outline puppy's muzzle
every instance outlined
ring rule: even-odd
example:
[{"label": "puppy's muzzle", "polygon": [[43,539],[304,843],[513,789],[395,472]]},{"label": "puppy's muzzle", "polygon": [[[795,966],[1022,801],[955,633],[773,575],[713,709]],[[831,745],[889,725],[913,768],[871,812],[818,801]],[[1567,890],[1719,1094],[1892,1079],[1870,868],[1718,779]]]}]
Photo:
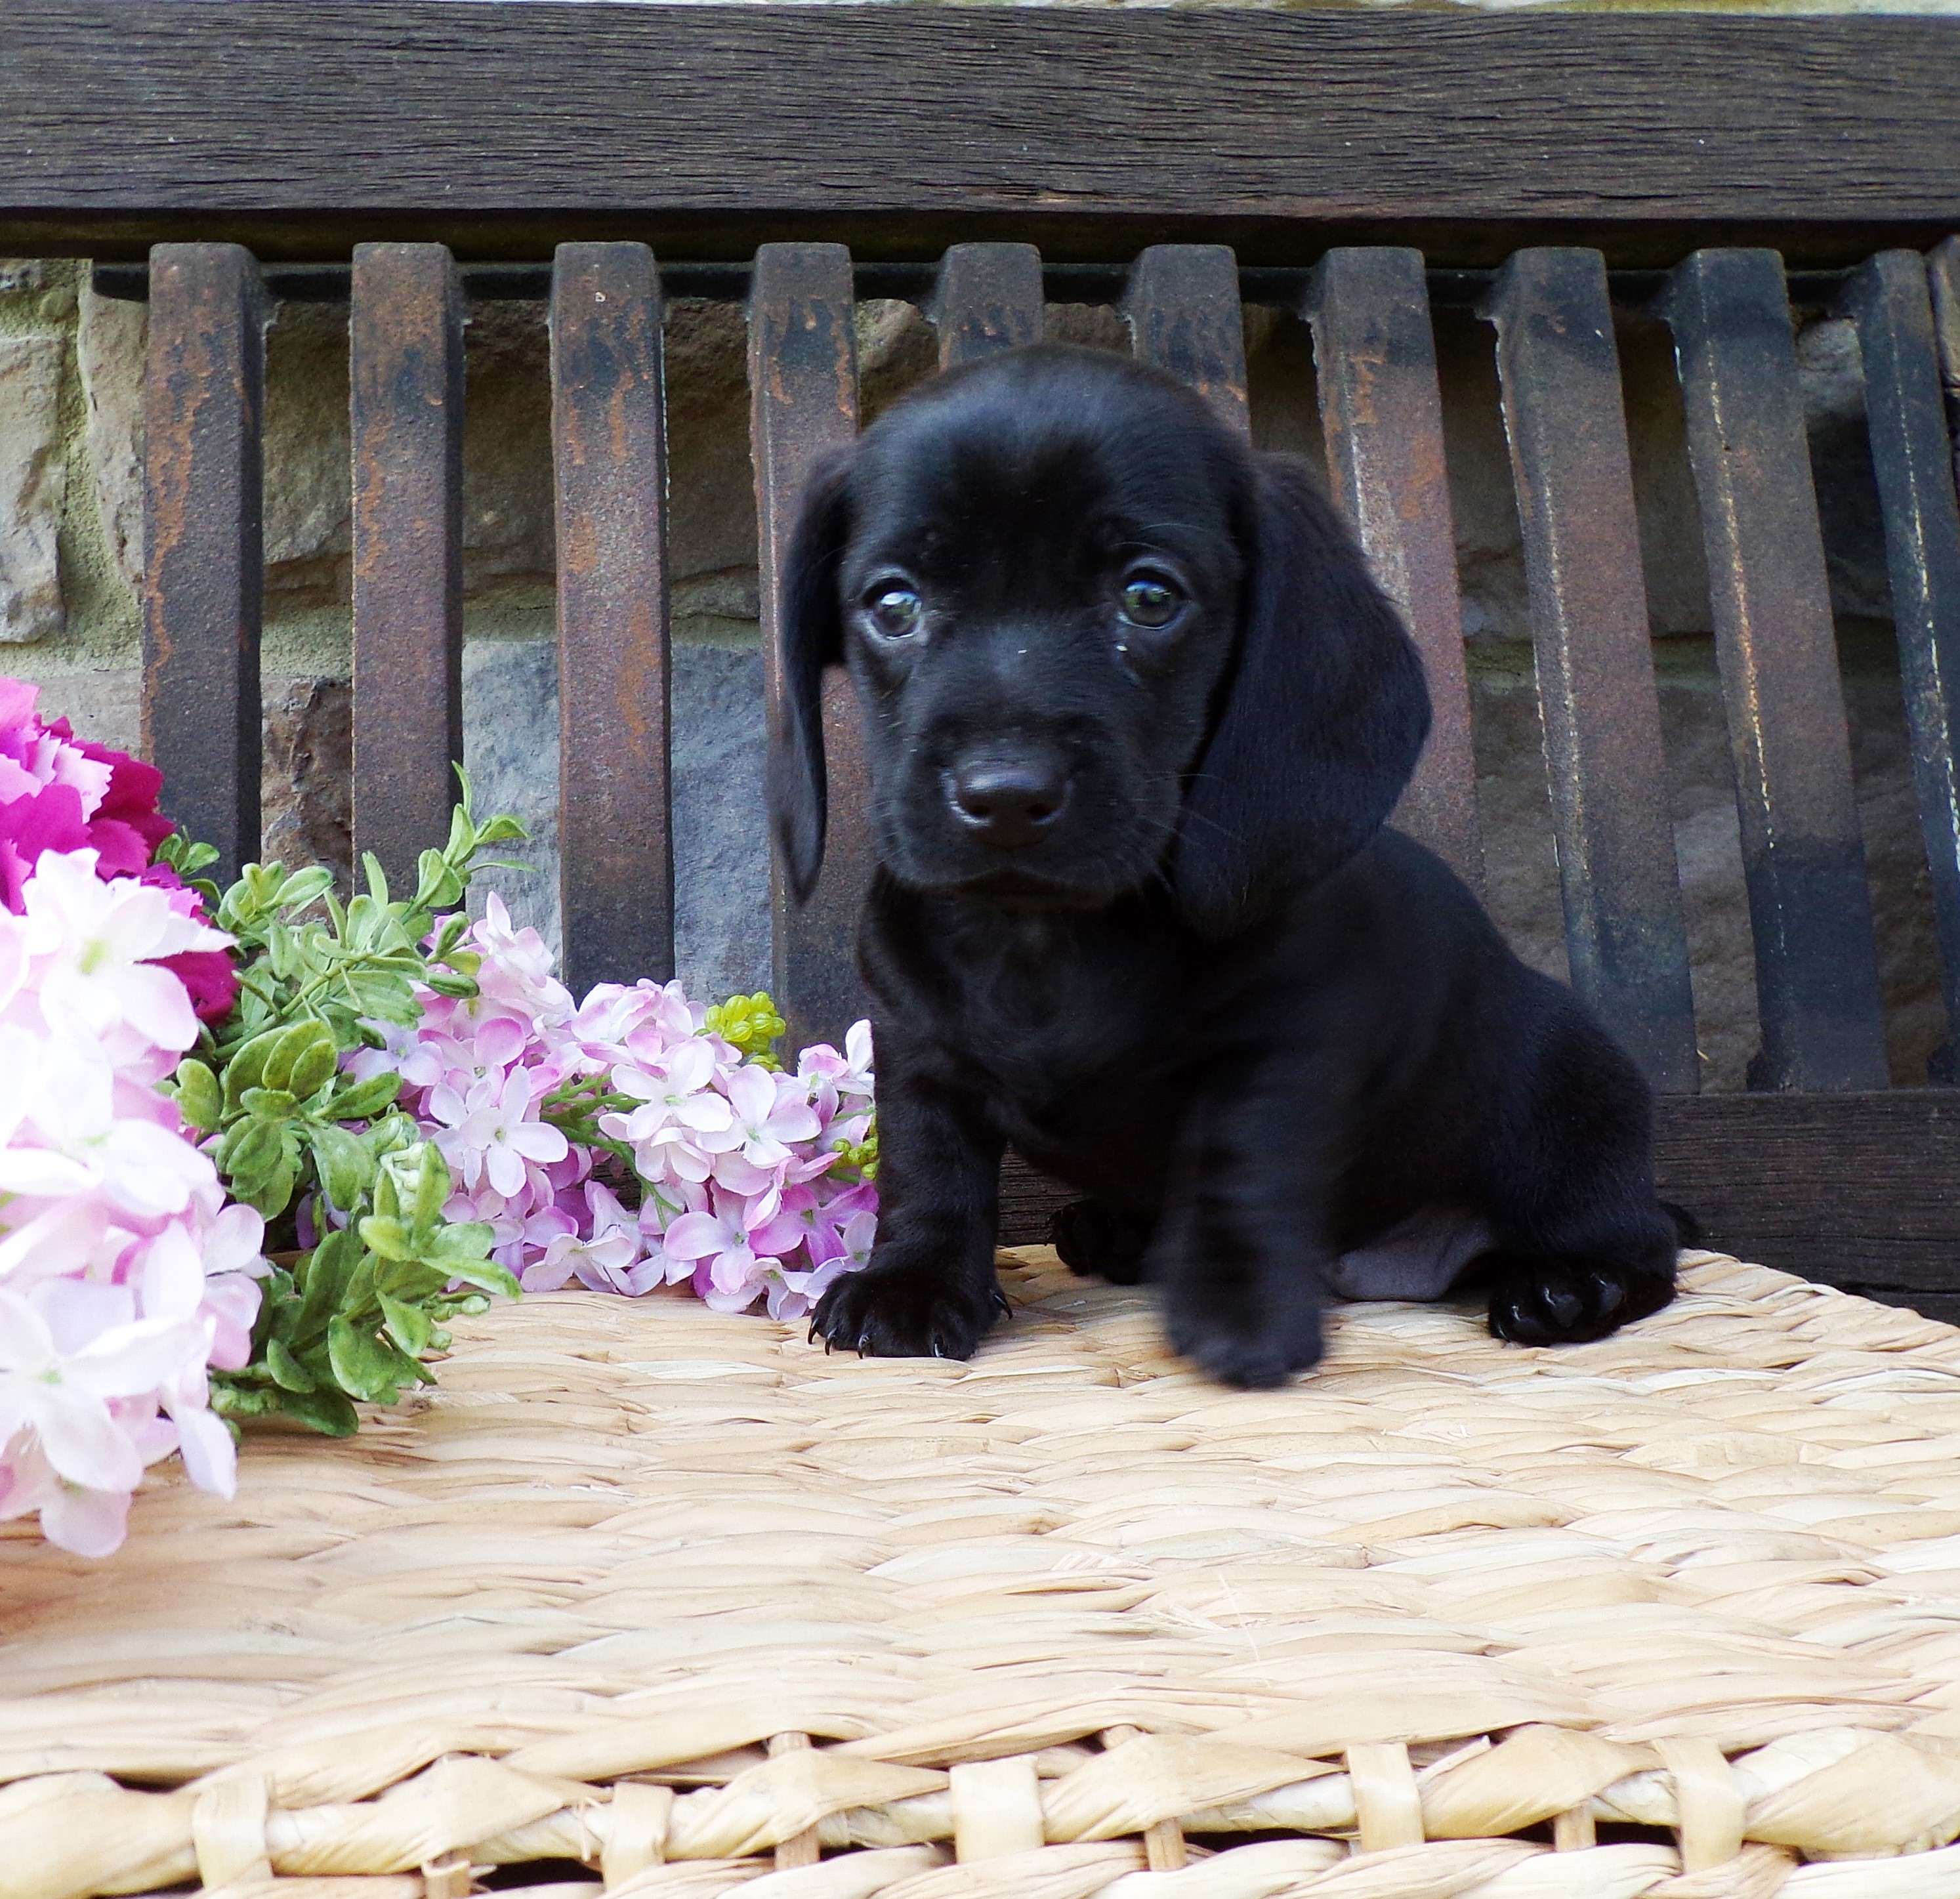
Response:
[{"label": "puppy's muzzle", "polygon": [[960,826],[981,843],[1000,850],[1021,850],[1039,841],[1059,816],[1070,797],[1071,778],[1058,761],[1032,759],[1005,760],[998,759],[969,759],[946,774],[945,789],[947,802]]}]

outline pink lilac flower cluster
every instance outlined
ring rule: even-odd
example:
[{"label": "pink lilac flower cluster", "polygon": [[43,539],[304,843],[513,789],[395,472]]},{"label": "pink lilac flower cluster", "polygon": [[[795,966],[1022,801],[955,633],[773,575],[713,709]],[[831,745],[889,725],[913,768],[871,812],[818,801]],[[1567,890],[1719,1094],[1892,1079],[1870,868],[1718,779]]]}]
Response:
[{"label": "pink lilac flower cluster", "polygon": [[[17,915],[22,910],[24,888],[43,852],[91,851],[99,878],[133,878],[165,892],[176,914],[195,922],[203,920],[199,899],[168,864],[151,863],[158,847],[175,827],[158,811],[163,776],[154,767],[113,749],[75,738],[65,718],[45,724],[37,715],[38,686],[11,678],[0,678],[0,904]],[[231,1012],[238,987],[234,964],[222,947],[183,950],[161,959],[186,986],[199,1019],[215,1023]]]},{"label": "pink lilac flower cluster", "polygon": [[[0,920],[0,1519],[36,1511],[49,1540],[81,1555],[107,1555],[123,1541],[129,1499],[146,1466],[176,1449],[195,1484],[229,1497],[235,1478],[233,1439],[208,1405],[207,1369],[243,1366],[259,1305],[262,1222],[250,1208],[227,1205],[214,1165],[183,1128],[175,1103],[158,1090],[199,1032],[192,994],[173,966],[186,956],[222,957],[230,940],[184,912],[183,892],[131,874],[106,876],[98,848],[51,849],[14,829],[0,843],[8,883]],[[78,778],[97,814],[114,800],[113,787],[62,756],[66,740],[20,757],[18,724],[0,739],[8,771],[70,772],[37,781],[70,791]],[[45,803],[46,789],[0,808],[0,820],[24,802]]]},{"label": "pink lilac flower cluster", "polygon": [[[794,1074],[772,1071],[711,1030],[706,1008],[689,1000],[678,982],[599,984],[579,1004],[553,976],[552,954],[534,929],[517,930],[494,894],[463,946],[477,958],[478,996],[460,1000],[422,991],[422,1019],[413,1031],[385,1030],[388,1047],[357,1054],[350,1064],[362,1077],[392,1068],[402,1077],[402,1101],[443,1152],[457,1184],[446,1217],[490,1223],[498,1238],[493,1255],[531,1290],[555,1290],[569,1281],[630,1296],[685,1282],[716,1309],[740,1312],[761,1302],[778,1319],[806,1315],[832,1280],[867,1261],[875,1230],[876,1189],[847,1165],[844,1151],[864,1143],[872,1124],[870,1026],[855,1025],[842,1053],[824,1044],[803,1050]],[[546,1115],[546,1105],[595,1089],[610,1097],[595,1127],[608,1143],[573,1140]],[[630,1152],[637,1207],[618,1156]]]}]

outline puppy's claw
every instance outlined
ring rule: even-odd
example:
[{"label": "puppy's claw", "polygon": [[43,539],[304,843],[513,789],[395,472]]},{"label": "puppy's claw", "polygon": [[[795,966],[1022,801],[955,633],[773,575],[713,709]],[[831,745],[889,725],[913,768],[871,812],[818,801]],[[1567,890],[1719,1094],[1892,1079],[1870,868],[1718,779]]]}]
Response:
[{"label": "puppy's claw", "polygon": [[1000,1308],[997,1288],[947,1273],[936,1263],[929,1269],[876,1266],[842,1278],[826,1293],[813,1317],[818,1331],[867,1357],[932,1357],[951,1360],[966,1360],[994,1321]]}]

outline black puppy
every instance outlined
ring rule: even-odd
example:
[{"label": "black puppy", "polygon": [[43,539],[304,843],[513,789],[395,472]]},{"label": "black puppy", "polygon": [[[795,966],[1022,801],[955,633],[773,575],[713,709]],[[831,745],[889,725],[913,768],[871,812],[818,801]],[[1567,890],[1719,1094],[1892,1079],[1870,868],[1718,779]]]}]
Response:
[{"label": "black puppy", "polygon": [[772,800],[778,841],[800,893],[816,881],[826,831],[820,674],[842,660],[855,683],[871,762],[877,871],[859,937],[877,1041],[882,1208],[873,1258],[822,1299],[813,1331],[861,1353],[968,1357],[1003,1306],[994,1271],[997,1171],[1005,1146],[1092,1197],[1058,1221],[1057,1242],[1071,1266],[1160,1286],[1173,1345],[1227,1383],[1270,1386],[1317,1360],[1326,1296],[1436,1296],[1473,1264],[1499,1336],[1532,1344],[1598,1338],[1672,1296],[1676,1234],[1651,1181],[1648,1089],[1574,995],[1513,957],[1467,889],[1431,854],[1383,825],[1427,735],[1428,705],[1418,656],[1303,464],[1249,450],[1171,378],[1112,354],[1046,346],[1010,351],[925,384],[813,477],[787,568],[784,718],[772,736]]}]

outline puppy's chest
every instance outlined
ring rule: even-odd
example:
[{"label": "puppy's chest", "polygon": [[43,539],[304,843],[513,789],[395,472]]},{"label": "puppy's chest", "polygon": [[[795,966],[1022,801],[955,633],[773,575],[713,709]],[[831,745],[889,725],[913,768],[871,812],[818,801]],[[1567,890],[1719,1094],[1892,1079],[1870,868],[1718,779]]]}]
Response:
[{"label": "puppy's chest", "polygon": [[964,984],[955,1037],[960,1058],[985,1075],[987,1091],[1004,1121],[1022,1135],[1066,1139],[1113,1121],[1151,1123],[1163,1118],[1189,1048],[1190,981],[1177,959],[1148,943],[1106,939],[1058,946],[1054,953],[1003,956]]}]

